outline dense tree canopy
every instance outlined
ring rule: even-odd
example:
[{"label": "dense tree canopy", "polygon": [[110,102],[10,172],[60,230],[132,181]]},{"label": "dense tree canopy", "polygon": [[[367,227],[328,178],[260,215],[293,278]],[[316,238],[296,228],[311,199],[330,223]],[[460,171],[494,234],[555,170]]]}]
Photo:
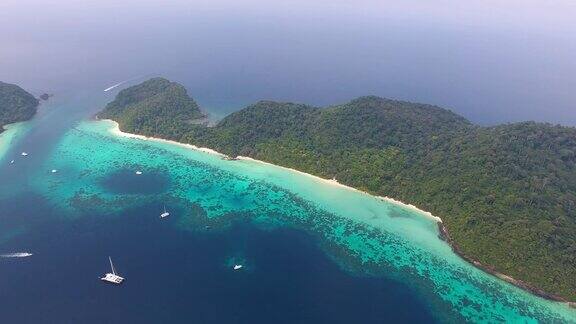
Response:
[{"label": "dense tree canopy", "polygon": [[[432,106],[372,97],[362,97],[343,105],[321,108],[298,104],[261,101],[226,117],[214,127],[206,127],[189,121],[202,116],[196,105],[181,87],[162,79],[154,79],[154,86],[147,83],[122,91],[101,115],[119,121],[122,130],[210,147],[230,155],[244,155],[328,178],[336,177],[340,182],[372,193],[389,196],[420,207],[442,218],[453,239],[464,254],[507,274],[550,292],[576,301],[576,129],[533,122],[510,124],[493,127],[480,127],[447,110]],[[157,92],[158,86],[175,90]]]},{"label": "dense tree canopy", "polygon": [[138,133],[157,134],[162,133],[171,138],[181,137],[188,129],[194,125],[196,120],[204,117],[195,101],[187,95],[186,89],[180,85],[162,78],[154,78],[138,85],[120,91],[115,100],[107,105],[105,110],[100,113],[98,117],[116,120],[120,123],[125,131]]},{"label": "dense tree canopy", "polygon": [[0,134],[3,130],[3,126],[7,124],[29,120],[35,114],[39,102],[36,98],[21,88],[15,85],[2,82],[0,82]]}]

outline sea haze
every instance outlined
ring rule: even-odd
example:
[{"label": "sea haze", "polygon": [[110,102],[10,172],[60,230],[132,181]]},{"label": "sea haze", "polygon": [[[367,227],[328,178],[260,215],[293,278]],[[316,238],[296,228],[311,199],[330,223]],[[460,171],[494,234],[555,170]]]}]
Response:
[{"label": "sea haze", "polygon": [[[330,105],[368,94],[442,105],[482,124],[533,119],[576,125],[576,117],[571,111],[574,101],[574,6],[566,0],[544,5],[535,1],[472,1],[462,4],[457,0],[417,1],[317,1],[312,4],[299,0],[276,3],[261,1],[172,1],[168,4],[150,0],[27,1],[5,0],[0,3],[0,80],[19,84],[36,94],[48,92],[56,95],[41,105],[36,118],[0,135],[0,255],[30,252],[32,257],[0,258],[0,289],[0,322],[107,322],[298,323],[461,322],[576,322],[576,312],[566,305],[542,299],[486,273],[459,258],[438,235],[437,220],[415,210],[319,179],[253,160],[228,161],[217,155],[188,149],[184,146],[119,136],[114,123],[90,119],[123,88],[158,74],[185,84],[191,95],[217,119],[261,98]],[[108,255],[126,281],[120,288],[102,283],[98,278],[109,270]],[[167,219],[158,217],[165,207],[172,213]],[[104,93],[107,88],[124,81],[122,85]]]},{"label": "sea haze", "polygon": [[374,95],[435,104],[450,108],[475,122],[483,124],[530,120],[576,125],[575,102],[576,62],[572,57],[576,50],[575,2],[565,0],[548,2],[534,1],[458,1],[452,0],[418,1],[286,1],[281,3],[265,1],[172,1],[168,4],[155,1],[59,1],[48,4],[40,0],[19,1],[8,0],[0,3],[0,28],[4,31],[0,49],[0,79],[17,83],[36,92],[69,92],[84,88],[104,88],[122,80],[151,75],[163,75],[185,84],[193,96],[217,117],[260,99],[273,99],[323,105],[340,103],[361,95]]}]

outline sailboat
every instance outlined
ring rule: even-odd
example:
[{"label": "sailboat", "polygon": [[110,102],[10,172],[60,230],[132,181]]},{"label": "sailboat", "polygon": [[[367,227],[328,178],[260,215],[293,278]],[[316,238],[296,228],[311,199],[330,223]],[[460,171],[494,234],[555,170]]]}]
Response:
[{"label": "sailboat", "polygon": [[114,266],[112,262],[111,257],[109,257],[112,273],[106,273],[104,277],[100,278],[102,280],[111,283],[115,284],[119,284],[123,282],[125,280],[123,277],[119,276],[116,274]]},{"label": "sailboat", "polygon": [[168,213],[164,204],[164,211],[160,216],[160,218],[164,218],[170,215],[169,211]]}]

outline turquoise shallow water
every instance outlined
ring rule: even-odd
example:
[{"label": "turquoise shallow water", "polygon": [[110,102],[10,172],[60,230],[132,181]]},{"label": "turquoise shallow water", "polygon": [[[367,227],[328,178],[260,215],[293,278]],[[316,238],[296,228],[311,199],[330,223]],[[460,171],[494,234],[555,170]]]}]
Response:
[{"label": "turquoise shallow water", "polygon": [[[74,220],[93,213],[114,214],[135,206],[144,206],[152,200],[160,200],[178,213],[177,227],[184,232],[226,231],[236,219],[246,219],[263,229],[292,228],[302,230],[317,238],[323,250],[350,273],[391,278],[409,284],[434,310],[439,319],[446,320],[462,318],[477,322],[576,322],[576,311],[565,305],[541,299],[478,270],[455,255],[447,244],[438,238],[436,221],[417,212],[347,188],[332,185],[321,180],[278,167],[248,160],[227,161],[218,156],[167,143],[120,137],[111,134],[115,124],[105,121],[84,121],[64,135],[43,164],[30,177],[30,186],[58,210],[62,221]],[[17,195],[20,188],[0,191],[0,198]],[[120,177],[124,180],[121,187],[115,186],[113,180]]]},{"label": "turquoise shallow water", "polygon": [[23,122],[21,123],[16,123],[4,126],[5,131],[0,134],[0,162],[3,161],[7,153],[13,144],[18,141],[18,139],[22,137],[26,132],[29,128],[29,123]]}]

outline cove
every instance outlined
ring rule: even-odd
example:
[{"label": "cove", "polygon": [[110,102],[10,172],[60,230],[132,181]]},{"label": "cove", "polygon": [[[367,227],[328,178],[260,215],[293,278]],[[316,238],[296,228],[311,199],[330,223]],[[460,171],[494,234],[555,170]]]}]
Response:
[{"label": "cove", "polygon": [[[286,169],[250,160],[227,161],[218,155],[190,149],[181,145],[116,136],[113,132],[115,125],[105,121],[85,121],[66,133],[57,144],[40,171],[30,177],[32,190],[40,195],[48,206],[57,211],[53,216],[61,222],[73,224],[91,219],[95,222],[121,222],[129,216],[136,220],[120,226],[128,232],[145,224],[137,221],[153,222],[158,226],[158,215],[164,204],[176,210],[167,226],[173,226],[178,235],[225,235],[235,231],[237,221],[246,222],[265,232],[293,230],[313,239],[324,254],[351,276],[386,279],[402,285],[414,300],[412,306],[425,314],[428,307],[437,321],[465,320],[477,322],[576,322],[576,311],[564,304],[544,300],[485,273],[467,263],[453,253],[448,245],[438,237],[437,220],[405,207]],[[118,170],[131,169],[137,164],[144,174],[149,171],[159,172],[169,178],[165,190],[155,195],[152,202],[149,195],[136,192],[117,191],[101,185],[104,179]],[[49,174],[43,171],[54,168],[60,170],[57,174]],[[128,210],[141,210],[132,217]],[[136,263],[135,256],[122,255]],[[136,246],[140,239],[130,239]],[[115,231],[117,237],[123,236],[121,231]]]}]

